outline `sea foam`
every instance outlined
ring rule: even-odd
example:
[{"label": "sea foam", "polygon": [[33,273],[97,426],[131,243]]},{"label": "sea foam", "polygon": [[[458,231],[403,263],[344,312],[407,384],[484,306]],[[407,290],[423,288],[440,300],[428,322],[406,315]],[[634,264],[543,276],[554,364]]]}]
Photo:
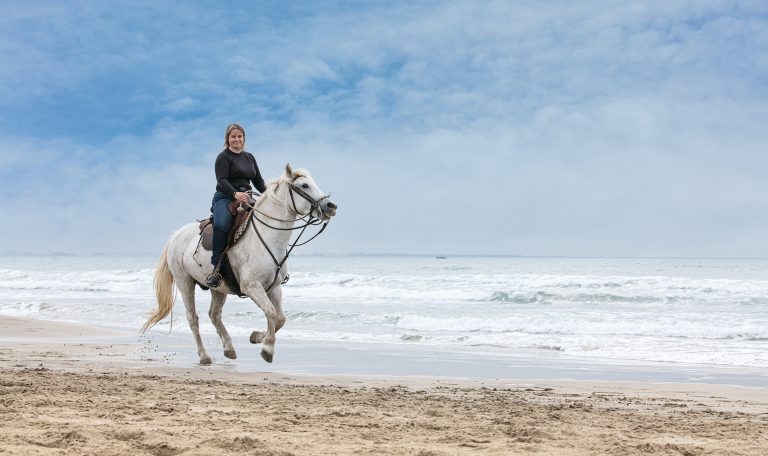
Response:
[{"label": "sea foam", "polygon": [[[283,305],[288,321],[278,337],[289,339],[338,341],[348,343],[418,344],[439,349],[508,350],[545,350],[561,356],[598,357],[632,360],[736,365],[768,367],[768,281],[760,279],[768,272],[768,261],[749,260],[724,262],[719,260],[582,259],[461,258],[437,261],[430,257],[298,257],[291,260],[291,280],[283,289]],[[74,263],[66,258],[15,258],[0,263],[0,274],[6,278],[0,285],[0,314],[139,329],[155,305],[152,287],[154,258],[78,258]],[[245,337],[266,325],[263,314],[251,300],[230,297],[224,309],[224,320],[232,336]],[[203,333],[216,334],[206,315],[210,295],[198,289],[196,299]],[[189,332],[180,298],[174,308],[174,331]],[[157,326],[159,330],[168,330],[168,319]]]}]

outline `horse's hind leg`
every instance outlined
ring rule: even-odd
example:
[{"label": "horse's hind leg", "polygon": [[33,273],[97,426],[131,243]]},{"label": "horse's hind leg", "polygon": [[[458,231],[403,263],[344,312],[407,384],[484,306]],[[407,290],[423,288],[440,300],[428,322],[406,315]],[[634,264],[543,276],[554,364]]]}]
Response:
[{"label": "horse's hind leg", "polygon": [[206,352],[199,331],[199,321],[195,306],[195,294],[194,292],[195,282],[189,279],[182,281],[180,280],[177,285],[180,291],[186,310],[186,314],[189,325],[194,337],[197,346],[200,364],[207,365],[211,364],[211,359]]},{"label": "horse's hind leg", "polygon": [[209,312],[209,316],[223,344],[224,352],[224,356],[231,359],[236,359],[236,353],[230,337],[222,321],[222,309],[227,297],[227,294],[211,290],[212,300]]}]

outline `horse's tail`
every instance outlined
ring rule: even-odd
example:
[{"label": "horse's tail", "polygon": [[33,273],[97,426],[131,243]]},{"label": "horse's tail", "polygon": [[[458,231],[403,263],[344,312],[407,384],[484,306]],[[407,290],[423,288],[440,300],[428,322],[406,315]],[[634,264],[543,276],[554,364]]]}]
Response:
[{"label": "horse's tail", "polygon": [[175,295],[174,290],[174,279],[169,267],[167,257],[170,241],[165,247],[158,263],[153,282],[155,294],[158,303],[158,307],[143,326],[142,333],[165,318],[171,311],[173,307]]}]

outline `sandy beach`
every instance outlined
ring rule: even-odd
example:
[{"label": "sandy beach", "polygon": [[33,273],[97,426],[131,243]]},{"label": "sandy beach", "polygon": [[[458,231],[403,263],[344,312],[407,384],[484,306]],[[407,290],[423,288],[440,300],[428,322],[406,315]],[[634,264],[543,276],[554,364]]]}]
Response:
[{"label": "sandy beach", "polygon": [[109,329],[0,316],[0,454],[78,455],[85,454],[217,455],[224,454],[289,455],[350,454],[433,455],[474,454],[691,454],[759,455],[768,453],[768,388],[696,383],[616,382],[513,379],[472,380],[457,378],[288,375],[270,372],[267,364],[261,372],[240,372],[224,367],[175,366],[146,354],[147,347],[136,343],[136,334]]}]

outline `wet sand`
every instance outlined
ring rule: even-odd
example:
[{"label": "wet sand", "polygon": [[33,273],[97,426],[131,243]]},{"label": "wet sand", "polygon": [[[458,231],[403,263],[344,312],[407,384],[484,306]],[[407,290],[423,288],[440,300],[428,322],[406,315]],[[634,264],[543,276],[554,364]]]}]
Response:
[{"label": "wet sand", "polygon": [[454,378],[291,375],[271,373],[267,364],[262,372],[239,372],[221,365],[177,367],[164,362],[136,340],[136,334],[101,328],[0,317],[0,454],[201,455],[238,454],[271,455],[364,454],[418,455],[491,454],[503,455],[529,453],[564,455],[593,454],[768,454],[768,388],[695,383],[609,382],[518,379],[476,380]]}]

